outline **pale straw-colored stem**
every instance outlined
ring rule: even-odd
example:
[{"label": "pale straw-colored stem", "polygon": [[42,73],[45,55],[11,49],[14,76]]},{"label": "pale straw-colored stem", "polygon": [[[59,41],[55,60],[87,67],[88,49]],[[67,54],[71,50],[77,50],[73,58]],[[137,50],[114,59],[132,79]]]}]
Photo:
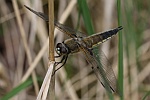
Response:
[{"label": "pale straw-colored stem", "polygon": [[[17,20],[18,25],[20,30],[21,36],[25,50],[25,51],[27,55],[29,65],[31,65],[32,61],[31,53],[29,47],[27,43],[27,39],[25,33],[25,32],[22,21],[20,15],[18,6],[16,0],[12,0],[13,5],[15,13]],[[38,84],[36,80],[37,80],[36,77],[36,75],[34,71],[32,71],[32,77],[35,89],[36,94],[38,94],[39,89]]]}]

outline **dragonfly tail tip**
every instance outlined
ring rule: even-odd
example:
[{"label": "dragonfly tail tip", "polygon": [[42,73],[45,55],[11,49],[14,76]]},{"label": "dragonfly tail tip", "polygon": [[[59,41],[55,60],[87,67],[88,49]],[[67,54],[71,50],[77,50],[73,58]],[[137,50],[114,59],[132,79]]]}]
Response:
[{"label": "dragonfly tail tip", "polygon": [[118,30],[122,30],[123,28],[124,27],[120,26],[119,25]]}]

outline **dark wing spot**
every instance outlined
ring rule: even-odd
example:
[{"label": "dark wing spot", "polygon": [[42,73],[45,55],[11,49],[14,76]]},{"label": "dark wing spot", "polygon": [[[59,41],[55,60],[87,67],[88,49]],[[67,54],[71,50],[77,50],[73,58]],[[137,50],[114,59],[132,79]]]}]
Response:
[{"label": "dark wing spot", "polygon": [[104,84],[101,82],[102,86],[105,88]]},{"label": "dark wing spot", "polygon": [[[110,86],[109,86],[113,93],[114,92],[116,91]],[[105,88],[105,86],[101,81],[102,86]]]},{"label": "dark wing spot", "polygon": [[116,91],[110,86],[111,90],[114,92]]}]

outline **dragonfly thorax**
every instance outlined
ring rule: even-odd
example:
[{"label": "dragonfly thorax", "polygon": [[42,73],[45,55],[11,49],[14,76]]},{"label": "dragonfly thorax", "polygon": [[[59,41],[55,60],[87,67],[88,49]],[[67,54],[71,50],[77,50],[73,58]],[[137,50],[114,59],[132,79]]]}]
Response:
[{"label": "dragonfly thorax", "polygon": [[61,56],[62,55],[70,53],[69,52],[69,51],[65,44],[63,43],[58,43],[56,46],[56,53]]}]

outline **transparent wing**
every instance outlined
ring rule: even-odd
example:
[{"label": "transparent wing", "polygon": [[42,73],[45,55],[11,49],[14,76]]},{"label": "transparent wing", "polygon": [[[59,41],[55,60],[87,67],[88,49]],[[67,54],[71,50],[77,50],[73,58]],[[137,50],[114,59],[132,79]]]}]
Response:
[{"label": "transparent wing", "polygon": [[[81,37],[79,38],[87,36],[83,33],[71,28],[64,25],[55,20],[54,23],[54,24],[56,27],[57,28],[61,31],[66,34],[70,37],[72,38],[76,38]],[[43,14],[45,13],[38,12],[30,8],[25,5],[24,5],[26,8],[41,18],[47,22],[49,22],[48,15]]]},{"label": "transparent wing", "polygon": [[36,11],[32,9],[25,5],[24,5],[26,8],[35,14],[39,17],[48,22],[49,21],[48,16],[43,13],[39,12]]},{"label": "transparent wing", "polygon": [[117,88],[118,90],[117,85],[117,80],[111,65],[110,64],[108,60],[103,51],[99,50],[97,47],[92,50],[93,52],[94,57],[95,57],[97,62],[99,66],[99,69],[104,71],[104,74],[107,79],[111,89],[112,89],[113,92],[118,92]]},{"label": "transparent wing", "polygon": [[81,32],[71,28],[62,24],[57,21],[54,22],[56,23],[54,23],[57,28],[64,33],[65,33],[72,38],[80,38],[88,36],[87,35]]},{"label": "transparent wing", "polygon": [[89,50],[86,48],[82,46],[81,47],[81,48],[85,55],[86,59],[92,66],[92,68],[96,76],[101,83],[108,92],[116,92],[118,94],[120,93],[118,92],[116,84],[117,82],[115,75],[112,68],[108,62],[108,61],[104,53],[103,52],[99,54],[98,53],[98,49],[94,48],[94,50]]}]

